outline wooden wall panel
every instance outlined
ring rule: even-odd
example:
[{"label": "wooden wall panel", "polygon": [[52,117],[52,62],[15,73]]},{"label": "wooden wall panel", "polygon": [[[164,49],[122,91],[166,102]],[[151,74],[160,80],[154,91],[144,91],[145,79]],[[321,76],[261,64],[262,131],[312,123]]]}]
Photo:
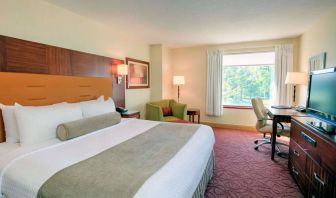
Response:
[{"label": "wooden wall panel", "polygon": [[76,76],[92,76],[107,77],[111,77],[112,73],[111,74],[112,62],[113,59],[101,56],[94,55],[82,52],[75,51],[71,51],[70,55],[72,74]]},{"label": "wooden wall panel", "polygon": [[49,66],[47,62],[47,56],[48,46],[42,44],[31,42],[22,42],[22,40],[6,37],[5,41],[6,45],[5,54],[6,52],[6,60],[5,71],[10,72],[21,72],[34,73],[49,74]]},{"label": "wooden wall panel", "polygon": [[70,50],[65,49],[61,48],[53,47],[49,47],[47,55],[49,57],[47,57],[49,68],[49,74],[60,75],[72,75],[71,69],[70,54]]},{"label": "wooden wall panel", "polygon": [[96,73],[97,56],[91,54],[80,52],[75,51],[71,51],[70,54],[70,58],[71,64],[72,74],[76,76],[100,76],[100,75]]},{"label": "wooden wall panel", "polygon": [[98,57],[96,64],[96,73],[102,76],[103,77],[111,77],[113,75],[112,73],[112,69],[113,63],[112,65],[113,60],[109,58],[105,57]]},{"label": "wooden wall panel", "polygon": [[5,37],[0,35],[0,71],[3,71],[5,66]]},{"label": "wooden wall panel", "polygon": [[122,60],[116,59],[62,48],[43,44],[9,37],[3,36],[0,35],[0,71],[27,73],[49,74],[58,75],[81,76],[104,77],[112,77],[113,86],[113,94],[112,96],[117,106],[125,107],[125,80],[124,78],[121,84],[117,84],[116,78],[112,73],[112,66],[116,64],[121,64],[125,62]]}]

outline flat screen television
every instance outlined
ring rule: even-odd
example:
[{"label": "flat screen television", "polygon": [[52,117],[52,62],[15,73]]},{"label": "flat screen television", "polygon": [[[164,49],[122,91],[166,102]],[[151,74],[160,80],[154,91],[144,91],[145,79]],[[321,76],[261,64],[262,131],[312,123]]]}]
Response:
[{"label": "flat screen television", "polygon": [[308,113],[323,119],[323,120],[331,123],[332,124],[336,124],[336,119],[335,121],[336,115],[336,68],[331,68],[329,69],[321,70],[314,72],[310,75],[309,81],[308,92],[307,106],[306,108]]}]

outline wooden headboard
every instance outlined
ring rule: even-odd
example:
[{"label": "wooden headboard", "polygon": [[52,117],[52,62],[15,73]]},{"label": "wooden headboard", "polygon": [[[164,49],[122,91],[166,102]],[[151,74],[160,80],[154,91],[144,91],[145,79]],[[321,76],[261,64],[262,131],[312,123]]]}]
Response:
[{"label": "wooden headboard", "polygon": [[122,78],[122,82],[119,84],[115,75],[112,75],[112,68],[119,64],[124,64],[123,60],[87,53],[44,44],[0,35],[0,72],[11,72],[26,73],[45,74],[67,76],[103,77],[112,78],[113,88],[113,98],[116,105],[117,106],[125,107],[125,77]]},{"label": "wooden headboard", "polygon": [[[112,78],[94,77],[83,77],[65,76],[55,75],[33,74],[0,72],[0,103],[7,105],[12,105],[16,102],[23,105],[37,106],[42,105],[47,105],[62,102],[75,102],[94,99],[102,95],[106,98],[112,97]],[[5,136],[2,116],[0,111],[0,142],[5,141]]]}]

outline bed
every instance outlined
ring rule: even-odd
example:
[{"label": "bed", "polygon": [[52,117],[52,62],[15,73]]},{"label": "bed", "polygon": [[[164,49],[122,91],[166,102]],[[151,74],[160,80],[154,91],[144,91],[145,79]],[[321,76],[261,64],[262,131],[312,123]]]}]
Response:
[{"label": "bed", "polygon": [[[213,154],[214,136],[211,128],[204,125],[163,123],[136,119],[123,119],[118,124],[92,132],[70,140],[64,141],[55,138],[42,142],[23,146],[18,143],[0,143],[0,184],[1,196],[8,198],[41,197],[179,197],[203,197],[207,184],[212,176],[213,166]],[[76,93],[82,96],[74,95],[63,96],[59,99],[51,94],[41,96],[33,94],[44,94],[43,90],[58,89],[63,90],[65,87],[59,88],[58,77],[41,75],[11,74],[6,74],[5,79],[27,79],[18,85],[32,88],[41,89],[27,94],[30,99],[18,97],[13,88],[11,96],[5,97],[0,95],[0,102],[5,103],[21,102],[26,105],[41,105],[64,101],[69,102],[81,101],[83,96],[90,99],[100,95],[111,96],[110,89],[106,89],[99,86],[112,87],[110,81],[102,78],[75,78],[81,83],[74,83],[74,77],[60,77],[64,85],[68,81],[77,86],[67,89],[76,89],[76,91],[65,90],[65,93]],[[54,78],[55,84],[46,86],[44,84],[49,77]],[[170,142],[171,146],[166,146],[166,142]],[[177,147],[173,142],[180,142]],[[100,89],[95,89],[96,84]]]}]

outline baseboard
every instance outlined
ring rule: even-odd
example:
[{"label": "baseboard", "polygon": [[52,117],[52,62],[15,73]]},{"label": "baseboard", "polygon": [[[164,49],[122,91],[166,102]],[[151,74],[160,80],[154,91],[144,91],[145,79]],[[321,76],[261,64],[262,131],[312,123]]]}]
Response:
[{"label": "baseboard", "polygon": [[252,131],[257,131],[255,127],[253,126],[237,125],[225,124],[215,123],[203,122],[201,123],[215,128],[235,129],[241,130]]}]

